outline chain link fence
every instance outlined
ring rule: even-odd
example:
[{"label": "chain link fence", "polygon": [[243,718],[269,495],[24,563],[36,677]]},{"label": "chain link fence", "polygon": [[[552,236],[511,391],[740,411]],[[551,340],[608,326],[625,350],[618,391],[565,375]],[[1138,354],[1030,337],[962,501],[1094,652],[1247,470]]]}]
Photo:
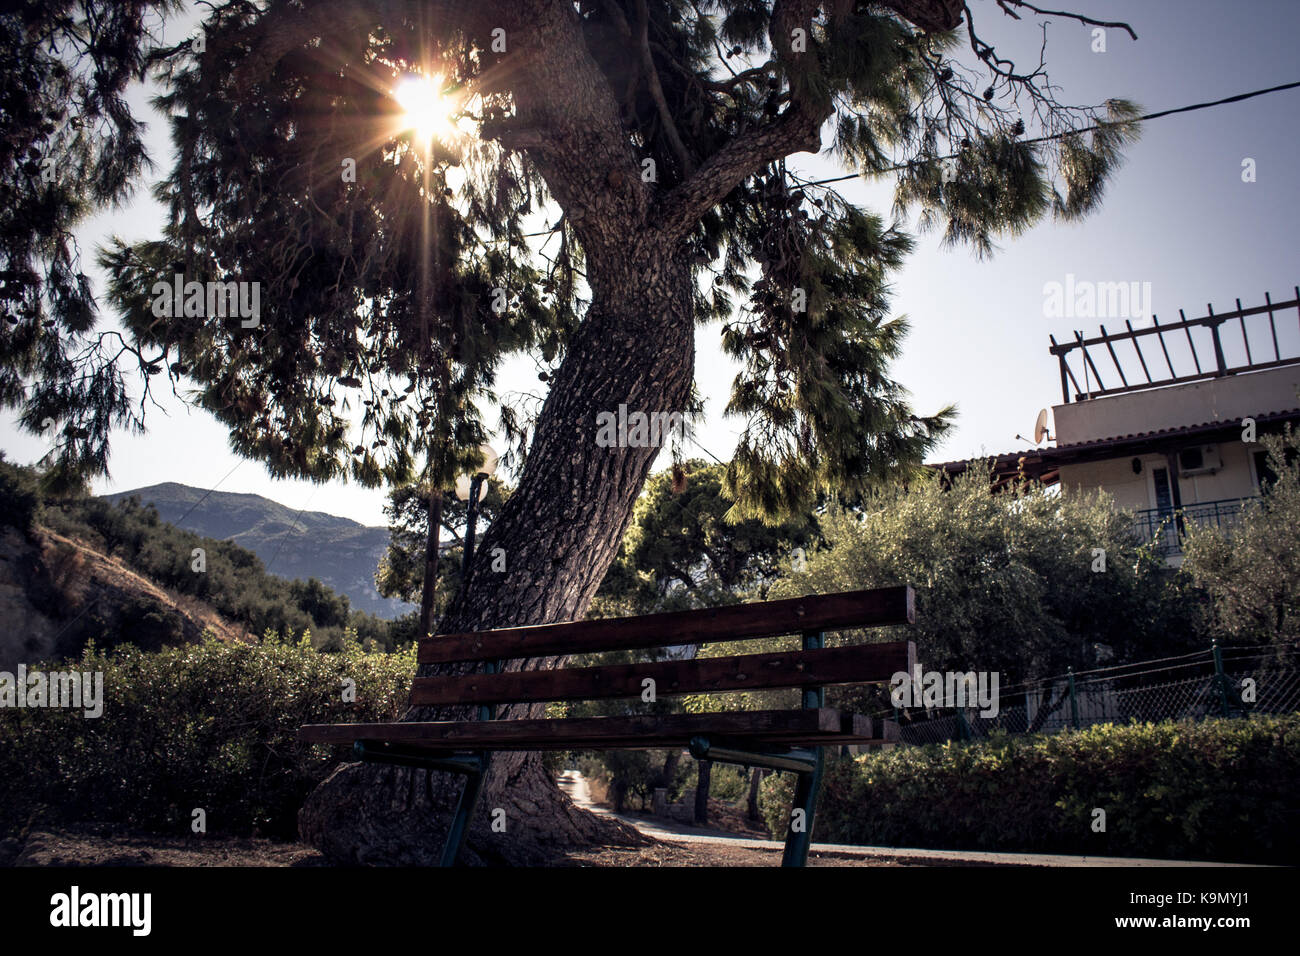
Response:
[{"label": "chain link fence", "polygon": [[877,716],[899,720],[902,743],[920,744],[987,738],[993,732],[1029,733],[1079,729],[1097,724],[1246,716],[1252,713],[1285,713],[1300,709],[1300,647],[1222,647],[1217,646],[1180,656],[1087,671],[1001,688],[995,713],[985,717],[977,707],[893,709]]}]

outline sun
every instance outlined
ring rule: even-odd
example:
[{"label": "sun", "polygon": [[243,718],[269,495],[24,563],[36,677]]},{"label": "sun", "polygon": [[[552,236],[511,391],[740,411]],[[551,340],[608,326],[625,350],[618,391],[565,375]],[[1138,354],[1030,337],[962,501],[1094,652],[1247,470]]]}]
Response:
[{"label": "sun", "polygon": [[453,102],[440,91],[444,81],[440,75],[411,75],[401,80],[394,89],[392,95],[402,110],[401,123],[402,130],[413,130],[420,141],[427,144],[436,138],[445,139],[454,131]]}]

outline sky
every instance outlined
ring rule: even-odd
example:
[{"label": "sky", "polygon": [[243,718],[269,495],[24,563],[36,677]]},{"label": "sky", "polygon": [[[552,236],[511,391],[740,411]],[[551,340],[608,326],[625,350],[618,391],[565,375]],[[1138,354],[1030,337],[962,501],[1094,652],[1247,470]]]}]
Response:
[{"label": "sky", "polygon": [[[1045,285],[1068,281],[1150,283],[1150,310],[1161,318],[1229,311],[1239,297],[1245,307],[1293,298],[1300,266],[1300,88],[1237,103],[1150,121],[1110,185],[1101,208],[1079,224],[1048,220],[1018,236],[1001,238],[993,258],[980,260],[969,247],[944,248],[937,234],[919,234],[915,252],[892,280],[894,312],[907,317],[912,330],[892,371],[922,415],[956,403],[959,419],[930,460],[943,461],[1029,448],[1036,414],[1061,400],[1057,360],[1048,354],[1049,336],[1071,337],[1075,329],[1096,335],[1099,322],[1122,328],[1123,319],[1052,317],[1045,307]],[[1101,20],[1127,20],[1140,39],[1106,30],[1105,52],[1095,52],[1092,27],[1049,16],[1047,64],[1062,101],[1082,106],[1124,96],[1149,113],[1300,80],[1293,38],[1300,34],[1300,3],[1288,0],[1072,0],[1067,6]],[[226,432],[211,416],[168,397],[148,412],[146,435],[115,435],[108,477],[93,482],[95,492],[110,493],[170,481],[198,487],[264,495],[294,510],[326,511],[371,525],[383,525],[384,491],[350,484],[273,480],[259,464],[231,453]],[[744,423],[721,415],[737,367],[720,351],[717,325],[697,331],[696,380],[707,409],[692,456],[728,458]],[[83,255],[100,287],[92,251],[114,233],[129,241],[156,238],[164,214],[143,187],[125,208],[93,218],[78,232]],[[1033,20],[1012,21],[987,0],[972,4],[979,32],[1004,55],[1035,60],[1042,35]],[[41,440],[18,429],[12,411],[0,415],[0,446],[11,460],[31,463],[47,451]],[[132,105],[151,122],[147,140],[160,178],[170,166],[170,145],[163,117],[148,109],[146,91],[135,92]],[[892,182],[852,180],[840,187],[846,197],[888,217],[892,207]],[[522,357],[506,364],[498,381],[502,391],[539,391],[534,364]],[[846,172],[832,161],[802,153],[789,165],[818,179]],[[169,26],[168,41],[189,32],[193,19]],[[1243,182],[1243,162],[1253,160],[1254,182]]]}]

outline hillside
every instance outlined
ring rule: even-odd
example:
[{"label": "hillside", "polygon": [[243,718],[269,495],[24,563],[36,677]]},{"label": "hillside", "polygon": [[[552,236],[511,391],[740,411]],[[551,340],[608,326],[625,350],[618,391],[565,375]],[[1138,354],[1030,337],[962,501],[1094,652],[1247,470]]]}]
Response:
[{"label": "hillside", "polygon": [[136,573],[121,561],[46,528],[36,528],[26,535],[17,528],[0,526],[0,670],[11,670],[19,663],[78,655],[89,637],[104,643],[105,634],[113,634],[142,648],[153,649],[166,644],[194,642],[208,629],[224,641],[249,639],[244,629],[223,619],[208,603],[166,589]]},{"label": "hillside", "polygon": [[229,540],[255,553],[265,563],[267,572],[289,579],[316,579],[348,598],[352,608],[391,620],[412,609],[408,603],[381,597],[374,586],[374,572],[388,544],[388,530],[320,512],[296,512],[263,496],[205,490],[170,482],[104,496],[113,503],[137,495],[142,504],[153,504],[162,520],[207,537]]}]

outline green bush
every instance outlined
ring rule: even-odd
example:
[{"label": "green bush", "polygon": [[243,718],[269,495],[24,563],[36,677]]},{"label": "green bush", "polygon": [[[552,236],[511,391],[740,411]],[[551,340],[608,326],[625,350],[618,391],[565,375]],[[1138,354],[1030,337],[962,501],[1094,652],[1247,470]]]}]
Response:
[{"label": "green bush", "polygon": [[[736,803],[747,799],[749,788],[750,772],[741,767],[715,762],[712,766],[709,778],[709,792],[710,798],[729,803]],[[682,759],[686,769],[681,775],[680,791],[688,799],[693,800],[698,783],[698,762],[688,756]]]},{"label": "green bush", "polygon": [[636,797],[640,810],[648,809],[656,787],[665,785],[669,803],[681,798],[686,788],[689,772],[695,764],[686,757],[677,762],[672,780],[666,780],[663,775],[668,752],[661,750],[611,750],[598,752],[584,752],[578,755],[576,764],[585,777],[601,781],[605,785],[616,808],[628,809],[630,798]]},{"label": "green bush", "polygon": [[1260,437],[1266,456],[1263,496],[1245,507],[1239,521],[1226,527],[1188,522],[1181,573],[1210,597],[1209,624],[1214,633],[1234,641],[1281,644],[1300,640],[1300,438],[1288,424],[1283,434]]},{"label": "green bush", "polygon": [[[290,644],[268,634],[260,644],[235,644],[216,641],[149,652],[128,645],[108,653],[88,646],[80,658],[48,669],[103,673],[103,715],[87,719],[81,710],[1,708],[0,716],[0,836],[15,832],[31,822],[88,822],[116,824],[149,831],[189,834],[192,810],[203,808],[209,832],[295,837],[297,811],[309,790],[349,753],[345,748],[309,747],[295,740],[297,728],[306,723],[395,720],[402,715],[415,667],[414,645],[394,654],[363,652],[350,633],[340,653],[321,653],[311,648],[309,636]],[[355,702],[343,701],[344,679],[356,681]]]},{"label": "green bush", "polygon": [[[1160,557],[1133,537],[1132,519],[1103,495],[1056,494],[1029,483],[994,493],[988,471],[973,468],[945,486],[934,475],[865,500],[859,510],[832,504],[820,520],[827,547],[808,555],[806,571],[788,571],[768,591],[772,599],[910,583],[916,590],[916,626],[872,630],[870,640],[914,640],[926,669],[999,671],[1003,686],[1098,665],[1097,645],[1105,645],[1116,663],[1151,659],[1209,643],[1194,630],[1196,596],[1180,590]],[[1105,572],[1094,571],[1097,548],[1106,551]]]},{"label": "green bush", "polygon": [[[1300,714],[1157,724],[1100,725],[1079,732],[994,738],[976,743],[905,747],[829,762],[815,819],[814,836],[817,841],[846,844],[1167,858],[1171,859],[1295,864],[1300,861]],[[783,774],[765,779],[759,803],[771,832],[784,835],[791,798],[791,776]],[[1094,808],[1105,809],[1105,832],[1093,832]]]}]

